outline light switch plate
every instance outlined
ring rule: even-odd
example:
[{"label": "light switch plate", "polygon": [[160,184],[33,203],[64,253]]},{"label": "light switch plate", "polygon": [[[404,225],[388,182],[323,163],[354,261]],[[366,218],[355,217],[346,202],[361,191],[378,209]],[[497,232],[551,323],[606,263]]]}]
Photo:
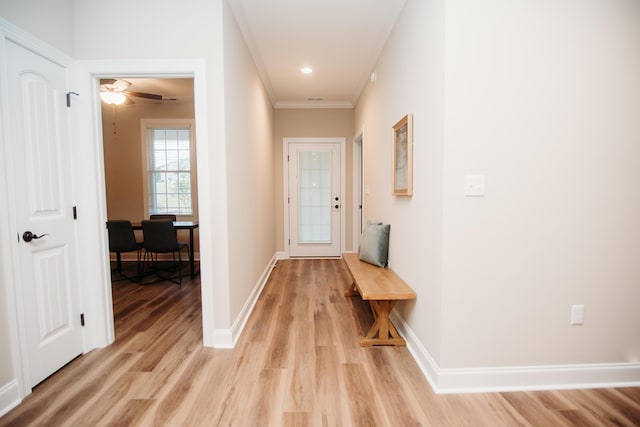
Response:
[{"label": "light switch plate", "polygon": [[582,325],[584,322],[584,305],[582,304],[576,304],[571,306],[571,324],[574,325]]},{"label": "light switch plate", "polygon": [[465,175],[464,180],[464,196],[485,196],[485,175]]}]

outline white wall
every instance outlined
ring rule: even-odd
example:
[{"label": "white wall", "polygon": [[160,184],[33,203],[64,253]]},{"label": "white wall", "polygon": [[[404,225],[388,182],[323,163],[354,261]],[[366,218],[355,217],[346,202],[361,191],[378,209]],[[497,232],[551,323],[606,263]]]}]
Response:
[{"label": "white wall", "polygon": [[[444,11],[442,1],[408,1],[376,66],[377,80],[375,85],[369,81],[355,108],[355,129],[364,129],[364,186],[371,191],[363,196],[365,219],[391,223],[390,240],[390,266],[416,290],[418,296],[415,302],[398,304],[398,310],[410,323],[411,327],[435,360],[439,360],[441,333],[441,317],[443,190],[443,148],[444,76],[443,34]],[[414,131],[414,195],[410,197],[392,197],[392,126],[407,113],[413,113]]]},{"label": "white wall", "polygon": [[[446,2],[446,94],[444,196],[444,280],[442,305],[442,367],[495,366],[632,362],[640,361],[640,286],[640,227],[640,193],[635,185],[640,179],[640,4],[636,1],[569,0],[553,2],[487,0],[473,4],[458,0]],[[488,195],[483,198],[462,198],[463,175],[486,174]],[[585,323],[581,326],[569,325],[571,304],[585,304]]]},{"label": "white wall", "polygon": [[74,57],[85,59],[128,58],[140,59],[149,58],[198,58],[205,57],[212,60],[220,56],[222,23],[222,0],[207,1],[189,0],[179,2],[150,0],[114,0],[106,3],[102,0],[83,0],[74,2]]},{"label": "white wall", "polygon": [[[481,2],[409,0],[377,64],[378,81],[367,86],[356,107],[356,127],[365,126],[365,183],[372,191],[365,199],[366,216],[391,223],[390,264],[419,294],[415,304],[406,304],[399,310],[436,367],[436,371],[553,365],[620,364],[640,361],[640,286],[640,229],[636,224],[640,214],[640,166],[640,3],[634,1],[568,0],[560,2],[485,0]],[[390,197],[391,169],[390,160],[391,126],[406,113],[414,113],[414,197],[407,199]],[[463,181],[466,174],[486,175],[486,197],[463,197]],[[585,325],[569,325],[571,304],[585,304]]]},{"label": "white wall", "polygon": [[251,56],[233,15],[225,1],[224,8],[224,55],[226,136],[229,233],[229,289],[228,318],[233,322],[238,316],[275,252],[274,174],[273,163],[273,109]]},{"label": "white wall", "polygon": [[71,56],[73,49],[73,0],[1,0],[0,5],[0,16],[10,22],[67,54]]}]

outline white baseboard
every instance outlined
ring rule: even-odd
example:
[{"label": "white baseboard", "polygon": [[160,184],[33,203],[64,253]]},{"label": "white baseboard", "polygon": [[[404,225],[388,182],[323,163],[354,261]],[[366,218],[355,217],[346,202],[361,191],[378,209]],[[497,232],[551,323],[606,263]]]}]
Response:
[{"label": "white baseboard", "polygon": [[234,348],[254,308],[259,296],[267,282],[270,275],[278,260],[277,254],[274,254],[262,274],[246,301],[242,309],[230,329],[216,329],[214,332],[214,347],[219,348]]},{"label": "white baseboard", "polygon": [[21,403],[19,392],[18,383],[16,379],[15,379],[0,388],[0,418]]},{"label": "white baseboard", "polygon": [[585,365],[529,366],[486,368],[443,369],[438,366],[408,325],[400,316],[393,312],[390,317],[407,342],[407,346],[434,391],[439,394],[541,390],[564,389],[597,388],[640,386],[640,363],[591,364]]},{"label": "white baseboard", "polygon": [[214,338],[213,347],[215,348],[230,349],[234,348],[235,344],[233,337],[232,329],[216,329],[214,331],[213,340]]},{"label": "white baseboard", "polygon": [[286,252],[282,251],[276,253],[276,257],[279,261],[280,260],[288,259]]}]

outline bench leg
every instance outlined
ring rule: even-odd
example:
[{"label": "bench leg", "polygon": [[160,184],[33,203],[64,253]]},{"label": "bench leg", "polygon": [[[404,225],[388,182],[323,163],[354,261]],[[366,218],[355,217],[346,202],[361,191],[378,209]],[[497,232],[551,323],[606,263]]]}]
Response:
[{"label": "bench leg", "polygon": [[345,291],[344,295],[347,297],[359,295],[355,282],[354,281],[349,289],[350,290]]},{"label": "bench leg", "polygon": [[375,320],[373,325],[369,331],[366,337],[362,338],[360,342],[361,346],[388,345],[405,346],[406,342],[400,335],[395,327],[389,318],[389,314],[397,302],[394,300],[385,300],[377,301],[371,300],[370,304],[373,310]]}]

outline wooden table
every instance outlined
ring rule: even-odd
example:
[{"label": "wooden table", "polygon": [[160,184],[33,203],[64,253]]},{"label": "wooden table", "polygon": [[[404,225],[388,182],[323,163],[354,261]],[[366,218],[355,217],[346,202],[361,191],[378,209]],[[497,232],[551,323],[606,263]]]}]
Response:
[{"label": "wooden table", "polygon": [[[195,269],[194,250],[194,230],[199,227],[199,223],[196,221],[174,221],[173,223],[175,230],[189,230],[189,248],[190,254],[189,258],[191,279],[195,278],[198,273]],[[135,230],[142,230],[142,225],[138,222],[136,223],[132,223],[132,228]]]}]

